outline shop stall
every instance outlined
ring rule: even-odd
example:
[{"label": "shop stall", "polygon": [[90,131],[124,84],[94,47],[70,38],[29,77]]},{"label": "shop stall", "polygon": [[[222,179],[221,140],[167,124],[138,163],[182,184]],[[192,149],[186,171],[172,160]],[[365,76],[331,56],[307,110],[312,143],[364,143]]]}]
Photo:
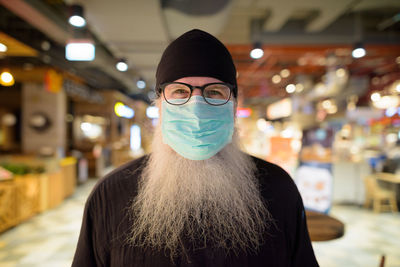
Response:
[{"label": "shop stall", "polygon": [[151,121],[146,115],[147,104],[141,101],[135,101],[123,94],[115,91],[102,91],[100,95],[100,102],[83,101],[75,98],[72,104],[73,108],[72,134],[73,148],[81,152],[88,161],[89,176],[95,177],[102,174],[104,167],[111,166],[117,166],[143,155],[148,149],[153,128]]},{"label": "shop stall", "polygon": [[[351,76],[343,67],[333,71],[328,68],[324,81],[303,87],[300,92],[294,87],[290,97],[270,101],[265,104],[257,102],[241,106],[240,109],[248,109],[252,111],[251,115],[244,118],[238,116],[240,135],[246,151],[253,155],[277,164],[284,168],[295,180],[307,209],[328,213],[333,204],[349,204],[363,206],[368,196],[366,178],[372,173],[390,173],[396,176],[400,171],[400,97],[400,77],[398,72],[368,79],[364,76]],[[376,191],[388,192],[389,188],[394,193],[399,201],[399,190],[396,178],[389,181],[381,180],[378,174]]]},{"label": "shop stall", "polygon": [[36,214],[48,210],[57,206],[67,197],[74,193],[76,186],[76,162],[75,158],[66,158],[59,160],[52,158],[41,158],[33,156],[1,156],[0,161],[0,233],[30,218]]}]

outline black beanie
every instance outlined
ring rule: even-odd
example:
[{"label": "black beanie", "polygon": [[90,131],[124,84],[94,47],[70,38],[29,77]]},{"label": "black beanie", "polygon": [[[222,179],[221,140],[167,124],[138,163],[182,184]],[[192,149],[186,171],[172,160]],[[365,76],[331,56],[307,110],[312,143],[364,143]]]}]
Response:
[{"label": "black beanie", "polygon": [[184,77],[212,77],[235,86],[232,93],[237,97],[237,91],[236,70],[231,55],[227,49],[217,38],[206,32],[196,29],[185,33],[171,43],[165,50],[158,65],[156,75],[156,89],[158,94],[160,94],[160,85],[167,82],[171,82]]}]

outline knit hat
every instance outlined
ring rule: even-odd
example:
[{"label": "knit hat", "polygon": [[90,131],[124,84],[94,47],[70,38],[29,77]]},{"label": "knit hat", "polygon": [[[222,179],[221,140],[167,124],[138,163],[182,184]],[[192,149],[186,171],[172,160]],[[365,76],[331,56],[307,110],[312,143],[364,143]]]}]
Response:
[{"label": "knit hat", "polygon": [[217,38],[206,32],[196,29],[185,33],[169,44],[165,50],[158,65],[156,75],[156,86],[157,94],[160,95],[160,85],[167,82],[171,82],[184,77],[212,77],[235,86],[232,93],[237,97],[237,91],[236,70],[231,55],[227,49]]}]

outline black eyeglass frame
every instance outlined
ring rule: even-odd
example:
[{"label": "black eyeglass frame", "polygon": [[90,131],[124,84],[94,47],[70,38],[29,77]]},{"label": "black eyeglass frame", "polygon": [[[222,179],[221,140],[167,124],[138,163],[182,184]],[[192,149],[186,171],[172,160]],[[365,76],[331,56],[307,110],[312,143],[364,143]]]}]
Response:
[{"label": "black eyeglass frame", "polygon": [[[167,82],[169,83],[164,83],[159,86],[158,92],[160,95],[162,91],[162,93],[166,102],[169,104],[174,105],[182,105],[187,103],[190,99],[192,95],[194,89],[197,88],[201,90],[201,94],[204,100],[209,104],[215,106],[220,106],[225,104],[228,103],[232,95],[232,93],[235,88],[235,86],[231,84],[227,83],[220,82],[208,83],[201,86],[193,86],[193,85],[181,82]],[[225,102],[221,104],[215,104],[208,102],[206,98],[203,93],[206,87],[211,86],[209,85],[214,85],[216,84],[223,85],[228,87],[230,89],[229,96]],[[178,104],[169,102],[166,98],[164,91],[166,87],[171,84],[181,84],[187,86],[190,90],[190,95],[186,101]]]}]

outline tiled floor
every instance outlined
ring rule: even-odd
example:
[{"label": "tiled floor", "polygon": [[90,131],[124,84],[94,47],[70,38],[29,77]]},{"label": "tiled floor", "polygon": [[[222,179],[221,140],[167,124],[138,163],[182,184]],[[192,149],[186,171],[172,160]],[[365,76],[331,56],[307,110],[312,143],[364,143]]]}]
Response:
[{"label": "tiled floor", "polygon": [[355,206],[334,206],[330,214],[345,223],[345,235],[340,239],[324,242],[314,242],[313,246],[319,262],[322,267],[357,266],[364,267],[378,267],[380,260],[382,254],[386,256],[385,267],[400,267],[400,213],[383,213],[377,214]]},{"label": "tiled floor", "polygon": [[58,207],[49,211],[36,216],[24,223],[0,235],[0,267],[64,267],[71,266],[71,262],[73,257],[77,241],[81,224],[84,203],[96,180],[90,180],[77,188],[76,192],[73,196],[68,198]]},{"label": "tiled floor", "polygon": [[[78,187],[76,193],[57,208],[39,215],[20,225],[0,235],[0,267],[70,267],[79,233],[84,203],[96,180],[91,180],[85,184]],[[376,215],[369,211],[352,206],[334,206],[330,214],[346,224],[346,232],[344,237],[333,241],[321,242],[314,242],[313,245],[319,262],[322,267],[378,267],[381,255],[386,254],[386,262],[385,267],[400,267],[400,213],[396,214],[386,213]]]}]

